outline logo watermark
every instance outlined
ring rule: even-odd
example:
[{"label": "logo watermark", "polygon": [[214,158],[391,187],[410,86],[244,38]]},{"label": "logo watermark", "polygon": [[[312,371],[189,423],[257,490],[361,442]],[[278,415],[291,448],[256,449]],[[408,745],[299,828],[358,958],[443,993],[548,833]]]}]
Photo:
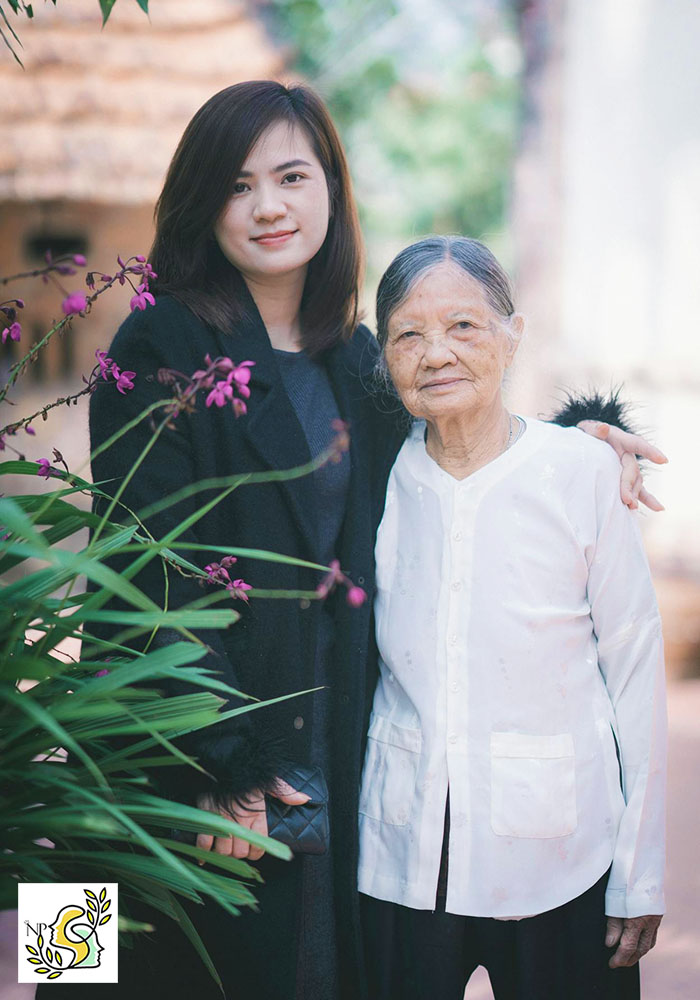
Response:
[{"label": "logo watermark", "polygon": [[18,883],[18,982],[116,983],[118,970],[117,921],[118,901],[118,883],[87,883]]}]

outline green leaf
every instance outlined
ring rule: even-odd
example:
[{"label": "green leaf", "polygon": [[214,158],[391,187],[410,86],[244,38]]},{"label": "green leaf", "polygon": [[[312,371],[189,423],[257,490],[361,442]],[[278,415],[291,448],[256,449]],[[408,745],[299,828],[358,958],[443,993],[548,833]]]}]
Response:
[{"label": "green leaf", "polygon": [[[193,845],[163,838],[159,838],[162,844],[170,849],[187,855],[198,861],[203,861],[212,866],[219,867],[239,877],[252,881],[262,882],[263,880],[257,868],[240,859],[225,855],[221,855],[214,851],[206,851]],[[190,832],[205,832],[203,829]]]},{"label": "green leaf", "polygon": [[182,608],[171,611],[132,612],[124,611],[76,611],[77,619],[86,622],[100,622],[139,626],[145,631],[149,631],[156,627],[173,626],[179,625],[189,629],[225,629],[239,620],[240,614],[233,609],[203,610]]},{"label": "green leaf", "polygon": [[103,19],[103,28],[106,23],[117,0],[99,0],[100,8],[102,13]]},{"label": "green leaf", "polygon": [[119,913],[118,918],[118,929],[119,933],[126,932],[130,933],[135,932],[145,932],[149,933],[155,931],[155,926],[152,924],[134,920]]},{"label": "green leaf", "polygon": [[[9,475],[26,474],[36,479],[37,475],[37,463],[25,460],[10,460],[5,462],[0,463],[0,475],[11,474]],[[81,490],[93,491],[93,484],[71,473],[70,478],[71,486],[79,488]],[[54,494],[42,494],[47,500]]]},{"label": "green leaf", "polygon": [[[41,533],[39,537],[48,545],[53,545],[81,531],[85,526],[79,517],[64,518],[61,523],[54,526]],[[0,559],[0,574],[5,572],[32,556],[31,550],[21,544],[11,543],[8,547],[6,556]]]},{"label": "green leaf", "polygon": [[220,556],[233,555],[242,558],[247,558],[319,570],[324,572],[330,568],[324,565],[266,550],[237,547],[231,548],[223,548],[218,546],[199,543],[177,542],[172,547],[176,549],[218,552]]},{"label": "green leaf", "polygon": [[[23,64],[5,33],[1,25],[0,26],[0,37],[10,51],[13,57],[20,67],[24,68]],[[5,25],[20,47],[22,47],[21,43],[19,39],[9,23],[5,14],[0,6],[0,15]]]},{"label": "green leaf", "polygon": [[[50,713],[25,693],[17,692],[12,701],[15,707],[28,716],[32,723],[40,725],[45,731],[55,738],[55,745],[64,747],[72,751],[84,764],[92,774],[101,786],[107,783],[98,768],[83,748],[76,741],[53,717]],[[18,740],[20,735],[26,730],[26,725],[16,724],[13,728],[10,745]],[[43,944],[39,940],[39,948]]]},{"label": "green leaf", "polygon": [[2,498],[0,502],[0,522],[5,529],[9,528],[14,534],[31,542],[40,555],[49,550],[48,546],[43,542],[40,534],[35,528],[31,520],[14,500],[10,498]]},{"label": "green leaf", "polygon": [[149,13],[148,8],[148,4],[149,0],[136,0],[136,1],[141,9],[147,14]]},{"label": "green leaf", "polygon": [[178,921],[183,930],[195,949],[212,977],[219,987],[223,990],[223,985],[219,975],[212,961],[200,936],[186,911],[183,908],[176,899],[173,899],[173,907]]},{"label": "green leaf", "polygon": [[[36,553],[39,558],[52,562],[54,566],[34,572],[8,585],[2,592],[3,603],[9,608],[18,602],[37,601],[47,597],[81,573],[91,579],[95,573],[95,582],[115,593],[144,610],[154,610],[158,606],[143,594],[123,576],[111,570],[100,561],[133,536],[135,529],[134,525],[102,540],[92,551],[92,559],[82,553],[73,553],[55,548],[37,549]],[[0,524],[4,522],[0,513]]]}]

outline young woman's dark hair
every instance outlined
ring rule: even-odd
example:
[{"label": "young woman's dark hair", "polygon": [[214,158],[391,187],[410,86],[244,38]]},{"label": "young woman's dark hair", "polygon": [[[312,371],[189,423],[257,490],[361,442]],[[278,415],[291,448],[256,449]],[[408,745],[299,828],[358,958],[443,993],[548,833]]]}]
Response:
[{"label": "young woman's dark hair", "polygon": [[264,130],[281,121],[304,129],[324,170],[330,197],[330,217],[327,238],[309,265],[301,307],[302,344],[310,355],[317,355],[351,334],[357,322],[359,280],[362,263],[362,242],[346,159],[336,130],[321,99],[305,86],[288,87],[276,81],[255,81],[236,84],[217,93],[200,108],[187,127],[172,159],[155,212],[156,233],[150,259],[158,277],[152,290],[177,297],[205,323],[229,334],[245,315],[242,275],[223,255],[214,236],[214,227],[231,194],[244,161]]}]

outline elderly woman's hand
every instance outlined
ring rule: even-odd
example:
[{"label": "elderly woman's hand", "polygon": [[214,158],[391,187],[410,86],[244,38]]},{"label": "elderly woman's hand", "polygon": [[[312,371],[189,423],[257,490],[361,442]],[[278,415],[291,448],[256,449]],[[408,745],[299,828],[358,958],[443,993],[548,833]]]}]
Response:
[{"label": "elderly woman's hand", "polygon": [[613,447],[620,459],[622,466],[622,472],[620,486],[621,500],[631,509],[638,509],[639,501],[653,511],[662,511],[666,508],[644,488],[641,470],[637,459],[638,455],[657,464],[665,464],[668,460],[664,453],[640,436],[625,432],[620,428],[603,422],[592,420],[585,420],[578,423],[579,428],[590,434],[608,442]]},{"label": "elderly woman's hand", "polygon": [[626,918],[608,917],[605,944],[609,948],[619,945],[609,961],[609,967],[614,968],[632,966],[638,962],[656,943],[658,929],[662,918],[660,915],[647,915],[633,918]]}]

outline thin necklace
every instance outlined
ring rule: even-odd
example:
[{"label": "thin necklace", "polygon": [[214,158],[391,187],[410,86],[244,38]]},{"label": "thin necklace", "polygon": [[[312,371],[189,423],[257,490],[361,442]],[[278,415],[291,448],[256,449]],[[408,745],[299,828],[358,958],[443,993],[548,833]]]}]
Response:
[{"label": "thin necklace", "polygon": [[[504,451],[508,449],[519,440],[523,433],[525,428],[525,422],[518,416],[509,414],[509,433],[507,442]],[[513,439],[513,426],[511,416],[514,416],[518,424],[518,432]]]}]

